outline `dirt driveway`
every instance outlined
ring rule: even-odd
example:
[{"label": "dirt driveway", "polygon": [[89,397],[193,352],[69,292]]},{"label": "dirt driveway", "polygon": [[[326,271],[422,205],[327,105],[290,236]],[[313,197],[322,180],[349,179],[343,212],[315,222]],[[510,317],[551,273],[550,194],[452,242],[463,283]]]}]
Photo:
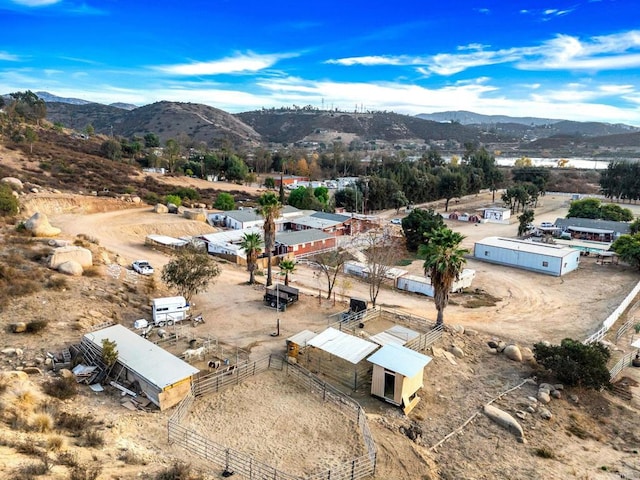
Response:
[{"label": "dirt driveway", "polygon": [[[474,302],[471,309],[463,294],[452,296],[451,303],[445,312],[445,323],[457,323],[528,344],[541,340],[557,341],[569,337],[581,339],[598,329],[601,323],[626,295],[637,281],[637,273],[621,265],[596,265],[594,259],[584,256],[579,270],[560,278],[484,263],[469,257],[467,267],[476,270],[476,277],[472,286],[497,302]],[[318,280],[317,272],[305,265],[299,265],[292,277],[292,284],[306,294],[304,302],[279,315],[261,304],[261,289],[245,286],[248,276],[244,269],[235,265],[224,264],[221,275],[208,291],[197,296],[195,302],[199,311],[203,311],[217,337],[240,345],[280,346],[280,342],[269,337],[280,315],[283,335],[296,332],[303,328],[324,327],[328,321],[327,316],[344,308],[339,297],[336,305],[331,301],[318,302],[318,292],[326,289],[324,282]],[[89,234],[99,239],[100,245],[120,255],[129,262],[139,258],[147,259],[159,270],[169,260],[169,256],[144,246],[144,238],[150,233],[179,236],[213,232],[213,228],[203,223],[187,220],[175,215],[157,215],[148,207],[87,215],[54,215],[51,222],[69,235]],[[378,296],[378,304],[434,319],[436,312],[432,301],[427,297],[395,291],[384,287]],[[471,224],[447,220],[449,227],[467,236],[463,244],[472,250],[474,241],[487,236],[515,236],[518,224]],[[536,212],[536,222],[553,221],[567,212],[567,197],[546,197]],[[352,277],[347,288],[336,288],[338,294],[368,298],[368,285]],[[471,198],[454,206],[459,210],[472,208],[488,199],[487,195]],[[416,261],[404,268],[415,274],[423,274],[421,261]]]}]

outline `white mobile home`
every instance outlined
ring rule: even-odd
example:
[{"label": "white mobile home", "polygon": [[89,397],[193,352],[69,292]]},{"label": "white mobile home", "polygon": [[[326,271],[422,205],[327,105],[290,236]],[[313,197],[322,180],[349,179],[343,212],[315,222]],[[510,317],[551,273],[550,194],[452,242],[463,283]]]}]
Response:
[{"label": "white mobile home", "polygon": [[560,245],[498,237],[489,237],[475,243],[474,252],[474,257],[479,260],[528,270],[556,276],[561,276],[578,268],[580,260],[580,251],[564,245]]},{"label": "white mobile home", "polygon": [[[434,297],[434,290],[429,277],[407,274],[401,276],[396,279],[396,288],[405,291],[423,294],[430,297]],[[469,269],[463,269],[458,280],[454,281],[451,291],[456,292],[461,291],[465,288],[469,287],[475,277],[475,270]]]}]

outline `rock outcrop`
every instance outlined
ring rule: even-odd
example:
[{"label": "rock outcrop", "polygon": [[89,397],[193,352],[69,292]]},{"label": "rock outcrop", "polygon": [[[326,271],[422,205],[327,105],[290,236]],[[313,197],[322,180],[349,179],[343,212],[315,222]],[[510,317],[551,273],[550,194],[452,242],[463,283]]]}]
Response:
[{"label": "rock outcrop", "polygon": [[51,237],[59,235],[61,233],[61,229],[51,226],[47,217],[45,214],[37,212],[30,217],[24,224],[25,228],[32,233],[35,237]]}]

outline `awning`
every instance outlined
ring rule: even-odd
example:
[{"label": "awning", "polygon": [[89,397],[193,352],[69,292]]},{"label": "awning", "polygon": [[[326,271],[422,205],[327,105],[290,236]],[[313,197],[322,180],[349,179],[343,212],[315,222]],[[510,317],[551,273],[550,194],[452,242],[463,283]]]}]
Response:
[{"label": "awning", "polygon": [[568,230],[576,232],[586,233],[603,234],[608,234],[613,235],[615,231],[611,230],[607,230],[594,228],[583,227],[571,226],[567,228],[569,229]]}]

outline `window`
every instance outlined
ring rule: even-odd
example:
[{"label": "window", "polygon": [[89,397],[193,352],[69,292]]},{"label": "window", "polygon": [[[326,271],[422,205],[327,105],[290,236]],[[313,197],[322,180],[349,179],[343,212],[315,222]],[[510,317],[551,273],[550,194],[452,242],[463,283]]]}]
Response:
[{"label": "window", "polygon": [[489,254],[490,252],[488,251],[484,251],[484,256],[488,257],[490,256]]},{"label": "window", "polygon": [[543,261],[542,264],[543,267],[548,267],[548,265],[549,265],[547,261]]}]

